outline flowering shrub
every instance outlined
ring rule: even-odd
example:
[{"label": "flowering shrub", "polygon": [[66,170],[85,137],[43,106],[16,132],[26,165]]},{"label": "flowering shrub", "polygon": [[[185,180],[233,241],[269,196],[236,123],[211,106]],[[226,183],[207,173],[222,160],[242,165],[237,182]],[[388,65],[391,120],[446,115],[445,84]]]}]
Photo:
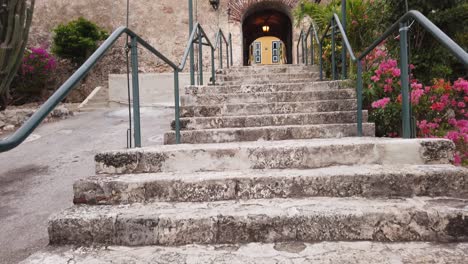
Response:
[{"label": "flowering shrub", "polygon": [[[442,79],[434,80],[432,86],[425,86],[411,76],[410,81],[410,96],[412,111],[417,130],[417,137],[440,137],[452,140],[457,145],[457,151],[455,157],[455,164],[468,166],[468,111],[466,107],[468,103],[468,81],[461,78],[453,83]],[[401,73],[397,61],[389,57],[384,46],[380,46],[371,54],[367,56],[363,64],[367,72],[364,77],[367,87],[364,92],[365,103],[370,111],[370,119],[376,123],[377,135],[381,136],[396,137],[401,136],[401,116],[402,102],[400,77]],[[415,69],[411,64],[410,68]]]},{"label": "flowering shrub", "polygon": [[23,59],[19,72],[12,86],[11,92],[16,101],[34,101],[42,94],[53,72],[57,66],[55,58],[48,53],[46,49],[42,48],[32,48],[26,50]]}]

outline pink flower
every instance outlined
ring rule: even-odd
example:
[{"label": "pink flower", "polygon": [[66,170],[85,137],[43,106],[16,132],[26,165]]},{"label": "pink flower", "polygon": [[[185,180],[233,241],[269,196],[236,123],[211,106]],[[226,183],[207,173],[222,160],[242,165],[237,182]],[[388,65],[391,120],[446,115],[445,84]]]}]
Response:
[{"label": "pink flower", "polygon": [[377,76],[375,75],[371,77],[371,79],[373,82],[377,82],[381,79]]},{"label": "pink flower", "polygon": [[461,156],[457,153],[455,153],[454,156],[454,163],[456,166],[460,166],[462,162],[462,160]]},{"label": "pink flower", "polygon": [[460,137],[460,133],[456,131],[449,131],[446,136],[445,138],[449,139],[455,142],[457,142],[458,141]]},{"label": "pink flower", "polygon": [[454,89],[458,91],[464,91],[465,94],[468,95],[468,81],[461,78],[454,82]]},{"label": "pink flower", "polygon": [[379,108],[384,109],[390,101],[390,98],[386,97],[386,98],[381,99],[372,103],[372,107],[376,109]]},{"label": "pink flower", "polygon": [[392,70],[392,75],[395,77],[400,77],[401,73],[401,70],[397,68],[396,68]]},{"label": "pink flower", "polygon": [[431,107],[431,109],[436,111],[440,111],[444,110],[445,106],[446,105],[441,102],[435,102],[437,103],[433,103]]},{"label": "pink flower", "polygon": [[393,90],[391,85],[385,84],[384,87],[384,92],[389,93],[391,93]]},{"label": "pink flower", "polygon": [[411,88],[414,89],[422,89],[422,84],[415,82],[414,81],[411,85]]},{"label": "pink flower", "polygon": [[411,102],[416,105],[419,104],[420,99],[424,94],[424,90],[420,89],[416,89],[416,90],[411,91]]},{"label": "pink flower", "polygon": [[459,108],[465,108],[465,106],[466,106],[464,102],[459,102],[458,105]]}]

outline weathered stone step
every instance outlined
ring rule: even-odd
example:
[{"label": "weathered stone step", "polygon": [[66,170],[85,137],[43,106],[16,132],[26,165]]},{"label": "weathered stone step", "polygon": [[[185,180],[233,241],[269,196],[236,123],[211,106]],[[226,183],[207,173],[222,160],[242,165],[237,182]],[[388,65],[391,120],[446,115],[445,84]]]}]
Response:
[{"label": "weathered stone step", "polygon": [[97,176],[78,181],[74,185],[74,203],[79,204],[95,204],[104,205],[138,203],[155,202],[203,202],[229,200],[237,200],[283,198],[299,198],[325,196],[330,197],[382,197],[445,196],[468,199],[468,169],[447,165],[405,165],[399,166],[366,165],[362,166],[345,166],[305,170],[256,170],[213,172],[133,174],[106,176]]},{"label": "weathered stone step", "polygon": [[[238,116],[212,117],[180,118],[181,129],[186,130],[216,129],[219,128],[245,128],[252,127],[275,126],[302,125],[325,124],[340,124],[357,123],[357,115],[356,111],[344,111],[342,112],[328,112],[310,113],[288,114],[260,115]],[[363,122],[367,122],[368,115],[368,111],[363,111]],[[175,121],[173,121],[171,125],[172,129],[175,130]]]},{"label": "weathered stone step", "polygon": [[193,95],[200,94],[218,94],[241,93],[259,93],[270,92],[293,91],[302,91],[325,90],[345,88],[351,87],[352,83],[348,81],[326,81],[322,82],[317,82],[295,83],[280,83],[258,84],[232,85],[219,85],[187,86],[184,93]]},{"label": "weathered stone step", "polygon": [[234,104],[262,103],[283,102],[301,102],[308,101],[331,100],[353,99],[356,97],[356,93],[354,89],[341,89],[339,90],[321,90],[301,92],[297,91],[291,92],[277,92],[257,93],[243,94],[239,93],[229,94],[205,95],[187,95],[181,96],[181,106],[200,105],[211,105]]},{"label": "weathered stone step", "polygon": [[280,242],[354,241],[363,240],[388,242],[409,241],[458,242],[468,241],[468,200],[449,198],[427,198],[423,197],[390,199],[343,198],[316,197],[304,199],[262,199],[243,201],[227,201],[200,203],[151,203],[145,204],[89,206],[85,205],[72,207],[51,218],[49,222],[49,236],[51,244],[85,244],[98,243],[129,246],[158,245],[168,246],[190,244],[231,244],[257,242],[273,243]]},{"label": "weathered stone step", "polygon": [[326,112],[341,111],[352,111],[357,109],[356,103],[356,99],[345,99],[341,100],[327,100],[299,102],[281,102],[259,103],[246,103],[236,104],[214,105],[187,106],[181,107],[181,117],[203,117],[226,116],[254,115],[277,114],[300,113]]},{"label": "weathered stone step", "polygon": [[305,243],[298,242],[272,243],[265,244],[255,243],[236,245],[191,245],[176,247],[146,246],[140,247],[106,246],[83,247],[77,248],[72,246],[50,247],[40,252],[36,253],[19,264],[46,264],[69,263],[72,259],[74,264],[110,264],[149,263],[168,264],[183,263],[224,264],[255,264],[259,263],[266,264],[306,263],[323,264],[337,263],[358,264],[402,264],[441,263],[464,264],[468,258],[468,243],[430,243],[420,242],[398,243],[389,243],[356,241],[354,242],[337,242]]},{"label": "weathered stone step", "polygon": [[[261,126],[255,127],[233,128],[206,129],[202,130],[187,130],[181,131],[181,143],[186,144],[220,143],[254,141],[274,141],[300,139],[333,138],[354,137],[358,136],[357,131],[357,124],[319,124],[317,125],[298,125],[276,126]],[[375,125],[372,123],[363,123],[363,135],[369,137],[375,136]],[[164,144],[175,144],[175,131],[169,131],[164,134]]]},{"label": "weathered stone step", "polygon": [[253,169],[307,169],[334,166],[347,165],[391,164],[396,166],[406,164],[448,164],[453,157],[454,145],[452,141],[444,139],[398,139],[376,138],[343,138],[337,139],[266,141],[192,145],[188,144],[176,145],[165,145],[127,150],[104,152],[95,156],[97,174],[153,173],[158,172],[181,172],[242,170]]},{"label": "weathered stone step", "polygon": [[219,75],[240,74],[249,75],[263,74],[274,73],[274,74],[279,73],[303,73],[318,72],[320,67],[314,66],[309,66],[287,65],[272,65],[270,66],[258,66],[236,67],[226,68],[222,69],[218,69],[216,73]]},{"label": "weathered stone step", "polygon": [[254,80],[269,80],[270,82],[283,81],[283,80],[296,79],[315,80],[320,77],[318,72],[309,72],[307,73],[269,73],[249,75],[244,74],[240,74],[218,75],[217,79],[221,82],[241,81],[245,83]]},{"label": "weathered stone step", "polygon": [[242,79],[231,81],[221,81],[220,80],[219,85],[233,85],[254,84],[269,84],[273,82],[278,83],[299,83],[316,82],[320,80],[318,76],[319,75],[307,78],[290,78],[286,77],[282,78],[274,78],[274,80],[270,79],[270,76],[265,76],[261,78],[255,77],[247,77]]}]

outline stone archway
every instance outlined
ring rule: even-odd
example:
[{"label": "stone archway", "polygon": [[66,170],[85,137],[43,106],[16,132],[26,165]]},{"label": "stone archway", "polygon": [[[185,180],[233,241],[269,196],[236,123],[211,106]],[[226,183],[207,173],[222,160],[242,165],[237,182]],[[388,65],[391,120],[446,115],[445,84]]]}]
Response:
[{"label": "stone archway", "polygon": [[250,9],[254,6],[260,3],[265,2],[270,5],[277,6],[281,6],[283,10],[284,8],[291,9],[295,7],[300,0],[230,0],[228,6],[230,10],[231,14],[230,19],[238,22],[242,22],[244,16],[247,12]]},{"label": "stone archway", "polygon": [[[250,51],[250,45],[257,39],[264,37],[275,37],[281,40],[284,44],[286,52],[286,63],[292,63],[292,51],[293,43],[292,22],[289,10],[281,4],[264,1],[265,2],[258,3],[252,6],[246,11],[242,20],[242,49],[243,63],[245,66],[249,65]],[[269,27],[269,31],[265,33],[262,29],[264,25]],[[266,51],[272,47],[265,46]]]},{"label": "stone archway", "polygon": [[[293,57],[293,19],[291,14],[291,10],[298,1],[296,0],[262,0],[245,0],[243,1],[233,1],[229,2],[238,4],[231,10],[232,14],[231,19],[238,20],[242,23],[242,33],[243,65],[248,65],[249,57],[249,46],[258,38],[266,36],[271,36],[279,38],[286,46],[286,63],[292,63]],[[261,26],[268,25],[269,27],[269,31],[264,33]]]}]

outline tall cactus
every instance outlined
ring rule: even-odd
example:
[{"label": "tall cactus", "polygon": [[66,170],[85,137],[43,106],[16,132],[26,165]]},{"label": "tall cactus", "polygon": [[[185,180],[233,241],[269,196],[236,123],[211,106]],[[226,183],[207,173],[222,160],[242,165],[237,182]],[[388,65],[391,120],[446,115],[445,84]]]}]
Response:
[{"label": "tall cactus", "polygon": [[[34,9],[35,0],[0,0],[0,97],[4,97],[13,79],[21,64],[22,58],[27,42]],[[0,102],[0,108],[5,107],[5,102]]]}]

